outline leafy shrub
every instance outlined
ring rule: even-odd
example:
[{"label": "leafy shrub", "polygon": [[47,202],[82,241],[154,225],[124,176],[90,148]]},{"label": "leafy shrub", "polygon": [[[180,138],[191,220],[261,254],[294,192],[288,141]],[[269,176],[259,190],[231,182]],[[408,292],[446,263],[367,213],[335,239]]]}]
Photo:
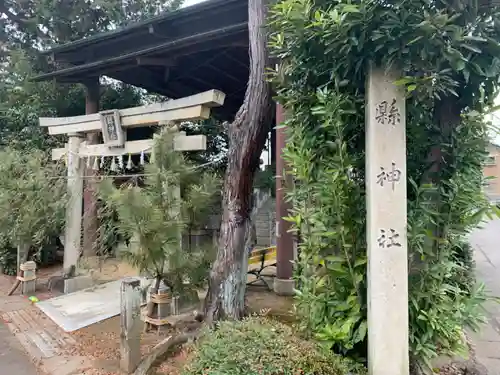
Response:
[{"label": "leafy shrub", "polygon": [[[281,62],[272,77],[278,91],[278,100],[287,110],[286,128],[288,137],[285,153],[295,184],[288,197],[293,207],[287,219],[300,234],[299,255],[295,269],[298,288],[297,309],[301,330],[343,355],[366,359],[367,352],[366,249],[365,112],[367,67],[371,64],[381,67],[396,67],[402,71],[402,78],[395,83],[406,90],[408,252],[409,278],[410,355],[415,365],[425,369],[435,356],[460,354],[464,350],[463,327],[476,328],[482,321],[481,303],[485,300],[484,289],[474,281],[469,249],[463,245],[466,237],[484,215],[494,211],[482,192],[482,167],[488,142],[488,133],[484,118],[497,93],[500,43],[475,45],[476,41],[498,40],[500,28],[490,28],[491,20],[500,21],[500,7],[482,8],[476,3],[458,1],[451,7],[447,2],[414,0],[376,1],[279,0],[271,7],[270,50]],[[445,25],[452,31],[429,43],[429,36]],[[479,52],[469,53],[471,45],[464,45],[463,40],[470,40]]]},{"label": "leafy shrub", "polygon": [[10,276],[16,275],[17,271],[16,269],[17,265],[17,248],[10,245],[7,238],[0,234],[0,273],[7,275],[12,275]]},{"label": "leafy shrub", "polygon": [[65,168],[62,163],[54,164],[48,157],[46,153],[36,150],[18,150],[10,148],[4,148],[0,153],[0,265],[4,267],[4,272],[11,274],[16,273],[17,259],[17,246],[22,244],[29,245],[34,249],[37,255],[64,226],[67,200],[67,182],[65,176]]},{"label": "leafy shrub", "polygon": [[456,282],[460,285],[465,289],[473,287],[476,282],[475,275],[475,262],[473,258],[474,251],[472,247],[469,243],[464,242],[462,243],[458,243],[454,248],[452,256],[453,262],[457,264],[459,267],[455,276]]},{"label": "leafy shrub", "polygon": [[[240,321],[229,321],[221,322],[214,330],[206,329],[195,346],[189,363],[183,371],[182,375],[300,375],[345,375],[351,373],[347,362],[340,357],[335,355],[314,343],[305,341],[295,336],[290,327],[278,322],[261,317],[251,317]],[[363,368],[357,370],[364,372]]]}]

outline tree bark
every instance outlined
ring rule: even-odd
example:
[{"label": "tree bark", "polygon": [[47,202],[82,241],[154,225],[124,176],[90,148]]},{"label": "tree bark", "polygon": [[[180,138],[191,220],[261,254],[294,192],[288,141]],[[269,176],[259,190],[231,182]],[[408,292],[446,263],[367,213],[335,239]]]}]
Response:
[{"label": "tree bark", "polygon": [[179,346],[184,344],[188,342],[196,337],[197,331],[192,333],[187,333],[176,336],[170,336],[162,341],[154,347],[150,353],[145,357],[141,361],[138,367],[132,375],[147,375],[155,362],[160,358],[164,357],[167,352],[174,350]]},{"label": "tree bark", "polygon": [[[441,143],[449,144],[454,130],[461,122],[461,109],[458,98],[448,96],[436,101],[435,106],[434,121],[440,131],[439,138],[440,136]],[[436,184],[440,182],[441,178],[441,173],[444,165],[449,164],[449,161],[443,153],[441,144],[437,144],[431,148],[428,158],[429,166],[428,170],[423,174],[422,182],[428,184]]]},{"label": "tree bark", "polygon": [[[449,209],[449,207],[443,207],[441,194],[439,188],[441,182],[450,177],[451,171],[444,175],[444,168],[449,167],[453,164],[450,155],[443,148],[443,144],[451,144],[454,129],[460,125],[462,108],[457,97],[447,96],[435,102],[434,117],[434,122],[440,131],[438,143],[430,149],[428,156],[428,162],[429,166],[423,175],[420,183],[434,187],[426,192],[426,200],[428,205],[432,205],[432,210],[442,215],[446,214],[443,210]],[[426,245],[432,248],[436,253],[444,235],[444,228],[441,222],[437,221],[428,228],[433,234],[433,237],[426,237]],[[423,266],[424,262],[417,254],[414,253],[409,263],[409,271],[411,275],[417,274]]]},{"label": "tree bark", "polygon": [[205,318],[208,323],[227,318],[240,319],[244,312],[244,299],[248,258],[248,253],[245,248],[246,238],[248,231],[250,213],[252,208],[251,199],[254,175],[258,165],[272,118],[272,106],[270,85],[265,78],[265,71],[268,65],[267,36],[265,27],[267,12],[267,0],[250,0],[248,7],[249,22],[248,20],[250,52],[250,72],[245,99],[228,131],[229,140],[228,163],[225,179],[223,195],[223,211],[218,252],[210,274],[208,295],[205,300]]}]

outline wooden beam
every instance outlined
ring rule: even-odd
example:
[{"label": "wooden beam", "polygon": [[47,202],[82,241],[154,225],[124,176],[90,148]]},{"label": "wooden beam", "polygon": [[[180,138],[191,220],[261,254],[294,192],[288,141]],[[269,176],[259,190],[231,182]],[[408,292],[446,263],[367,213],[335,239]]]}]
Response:
[{"label": "wooden beam", "polygon": [[[120,148],[109,148],[106,144],[90,145],[83,141],[78,150],[78,155],[81,157],[98,156],[116,156],[132,154],[150,153],[154,144],[154,140],[148,138],[147,140],[131,141],[125,143],[124,147]],[[188,136],[180,135],[174,138],[174,147],[176,151],[181,151],[204,150],[207,143],[206,136],[202,135],[198,135]],[[52,149],[52,160],[60,160],[67,152],[67,146],[63,148]]]},{"label": "wooden beam", "polygon": [[[212,55],[212,56],[205,59],[197,60],[193,65],[193,66],[183,70],[182,74],[180,74],[176,75],[175,80],[179,80],[187,76],[193,75],[192,74],[192,73],[197,71],[204,66],[208,65],[209,64],[220,57],[219,53],[217,53]],[[227,49],[223,49],[221,53],[225,53]],[[183,66],[185,66],[184,63],[186,62],[183,62]]]},{"label": "wooden beam", "polygon": [[165,96],[169,98],[179,98],[187,96],[185,88],[181,90],[177,87],[172,87],[172,84],[166,85],[162,82],[164,75],[154,73],[150,70],[141,66],[137,66],[132,71],[110,72],[106,75],[111,78],[133,85],[137,87],[142,87],[148,91],[157,93]]},{"label": "wooden beam", "polygon": [[241,84],[241,80],[230,73],[226,71],[224,71],[212,64],[208,63],[207,65],[206,63],[206,67],[215,71],[222,76],[226,76],[239,84]]},{"label": "wooden beam", "polygon": [[137,57],[136,60],[137,65],[142,66],[158,66],[169,67],[173,67],[176,65],[175,60],[171,59],[166,59],[150,57]]},{"label": "wooden beam", "polygon": [[[225,94],[217,90],[210,90],[205,92],[182,98],[165,102],[120,110],[120,115],[122,119],[127,117],[153,113],[170,111],[178,109],[183,109],[187,107],[194,107],[203,106],[208,108],[220,106],[224,104]],[[65,126],[72,124],[84,123],[99,120],[99,114],[94,114],[92,115],[77,116],[57,118],[40,117],[40,126],[45,127]]]},{"label": "wooden beam", "polygon": [[[123,117],[121,116],[122,126],[126,128],[152,126],[164,121],[182,121],[206,119],[210,117],[210,108],[201,105],[191,107],[183,108],[161,112],[146,113]],[[64,134],[76,132],[82,133],[91,132],[101,132],[101,123],[99,118],[88,122],[70,123],[67,118],[61,118],[60,121],[68,121],[68,125],[62,125],[50,126],[48,129],[50,135]],[[89,115],[90,118],[94,118],[94,115]],[[120,110],[121,113],[128,110]],[[77,116],[81,118],[86,116]]]},{"label": "wooden beam", "polygon": [[236,57],[232,54],[231,53],[223,52],[222,54],[229,60],[231,60],[247,70],[249,69],[249,65],[245,62],[241,61],[240,59]]}]

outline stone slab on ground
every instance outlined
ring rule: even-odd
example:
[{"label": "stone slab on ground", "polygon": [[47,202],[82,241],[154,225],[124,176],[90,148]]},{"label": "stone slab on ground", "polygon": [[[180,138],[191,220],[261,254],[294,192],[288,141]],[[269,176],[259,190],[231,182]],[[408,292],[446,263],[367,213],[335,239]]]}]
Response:
[{"label": "stone slab on ground", "polygon": [[41,375],[42,373],[37,370],[26,354],[18,341],[9,331],[8,327],[4,324],[0,322],[0,373],[4,374],[19,375]]},{"label": "stone slab on ground", "polygon": [[[73,355],[72,352],[76,342],[74,338],[64,332],[53,322],[40,311],[33,306],[20,310],[7,312],[2,314],[2,318],[5,324],[6,331],[10,330],[14,337],[13,339],[25,352],[23,360],[26,367],[31,366],[33,369],[38,368],[32,372],[18,372],[12,374],[27,375],[37,374],[42,375],[78,375],[85,374],[86,370],[94,368],[93,362],[89,358]],[[0,373],[3,374],[2,362],[0,358]],[[0,342],[4,336],[3,332],[0,329]],[[0,343],[0,354],[3,352]]]},{"label": "stone slab on ground", "polygon": [[36,306],[55,322],[59,326],[67,332],[71,332],[120,314],[120,292],[121,280],[117,280],[73,293],[59,296],[48,300],[37,303]]},{"label": "stone slab on ground", "polygon": [[93,362],[87,358],[82,356],[57,356],[44,360],[42,364],[42,368],[50,375],[86,375],[88,371],[94,368]]},{"label": "stone slab on ground", "polygon": [[24,348],[30,358],[36,363],[48,358],[63,354],[68,349],[77,342],[70,336],[61,331],[57,326],[40,311],[32,306],[25,309],[3,313],[2,316],[3,321],[12,333],[13,333]]}]

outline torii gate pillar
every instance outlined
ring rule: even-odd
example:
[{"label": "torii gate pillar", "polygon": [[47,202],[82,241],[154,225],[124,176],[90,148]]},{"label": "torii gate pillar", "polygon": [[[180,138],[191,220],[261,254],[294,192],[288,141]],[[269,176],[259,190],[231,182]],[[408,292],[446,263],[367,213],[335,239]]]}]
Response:
[{"label": "torii gate pillar", "polygon": [[[88,256],[96,255],[97,251],[97,233],[99,225],[97,211],[98,213],[97,200],[95,193],[95,180],[87,180],[85,184],[83,197],[84,203],[83,234],[83,253]],[[98,113],[99,109],[100,87],[99,76],[91,78],[85,82],[86,94],[86,115],[91,114]],[[99,143],[99,132],[86,133],[86,140],[89,145]],[[99,173],[89,168],[85,172],[85,176],[97,175]]]},{"label": "torii gate pillar", "polygon": [[65,277],[74,277],[80,254],[81,242],[82,210],[83,176],[83,171],[84,167],[79,154],[79,149],[84,136],[82,133],[70,133],[68,143],[68,161],[67,165],[68,189],[69,198],[66,213],[65,240],[65,248],[63,266]]}]

